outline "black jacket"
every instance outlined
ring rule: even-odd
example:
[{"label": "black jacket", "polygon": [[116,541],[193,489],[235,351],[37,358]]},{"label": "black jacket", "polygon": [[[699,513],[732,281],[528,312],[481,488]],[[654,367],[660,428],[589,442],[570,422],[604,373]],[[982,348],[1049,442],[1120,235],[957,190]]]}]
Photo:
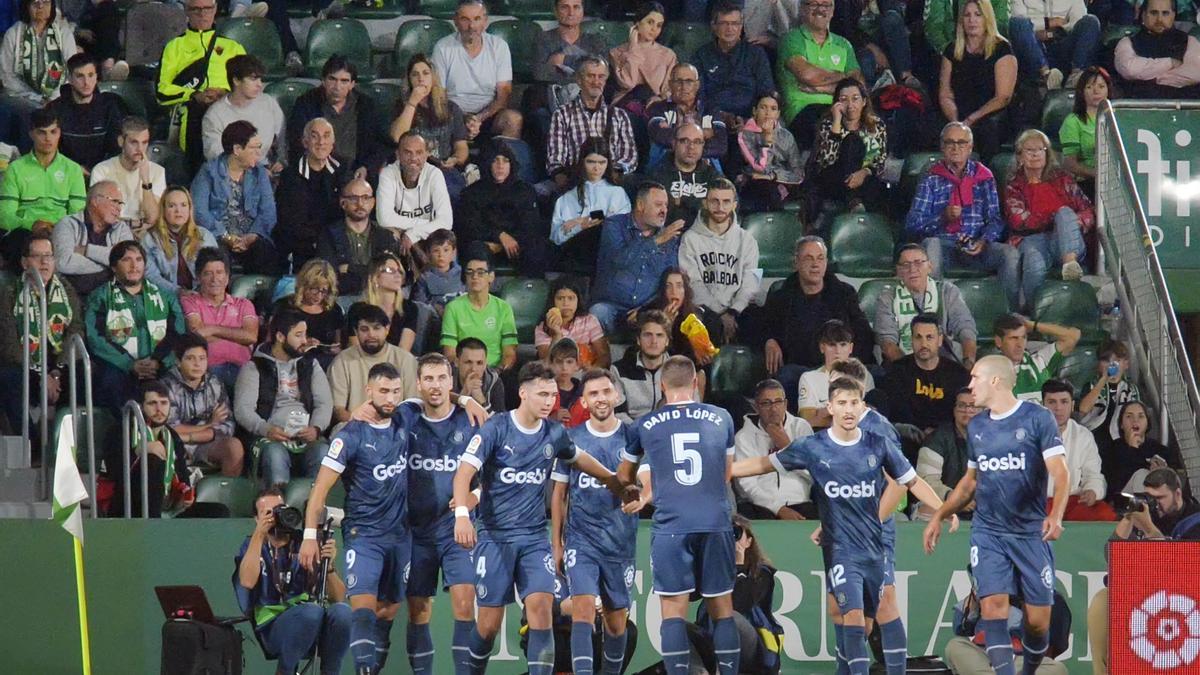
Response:
[{"label": "black jacket", "polygon": [[78,104],[73,101],[70,85],[62,85],[59,97],[48,104],[48,108],[57,114],[62,134],[59,149],[67,156],[89,170],[96,164],[119,153],[118,138],[122,121],[127,113],[121,100],[115,93],[96,91],[90,103]]},{"label": "black jacket", "polygon": [[[388,160],[394,147],[384,130],[378,127],[375,102],[369,97],[354,91],[357,125],[356,156],[343,164],[349,172],[364,166],[373,176]],[[303,130],[308,121],[324,115],[322,108],[325,102],[323,87],[317,86],[297,99],[286,123],[289,157],[301,157],[304,153],[302,142]],[[335,154],[337,153],[335,138]]]},{"label": "black jacket", "polygon": [[[522,243],[548,237],[537,206],[537,198],[532,186],[518,179],[518,166],[515,156],[506,144],[490,144],[480,161],[482,176],[479,180],[464,190],[456,209],[454,229],[460,240],[459,249],[466,249],[472,241],[498,243],[500,233],[507,233]],[[491,172],[491,164],[496,156],[503,156],[509,159],[512,167],[506,180],[501,183],[495,182]]]},{"label": "black jacket", "polygon": [[276,192],[277,222],[271,236],[281,250],[297,252],[311,256],[315,250],[320,234],[328,223],[343,216],[339,201],[339,191],[345,181],[347,173],[342,165],[335,166],[332,156],[325,170],[318,171],[309,168],[305,158],[302,153],[296,163],[282,171]]},{"label": "black jacket", "polygon": [[[352,265],[349,237],[346,230],[344,217],[325,225],[318,236],[316,248],[317,257],[325,259],[338,271],[341,265],[349,265],[349,272],[338,272],[338,291],[340,295],[353,295],[363,292],[367,275],[367,265]],[[384,252],[391,252],[398,255],[397,242],[391,232],[379,226],[372,220],[368,227],[367,233],[371,256]]]},{"label": "black jacket", "polygon": [[818,347],[817,337],[822,327],[828,321],[834,319],[843,321],[853,332],[855,341],[853,355],[864,363],[873,363],[874,336],[867,318],[860,308],[856,291],[852,286],[839,280],[833,272],[827,272],[822,292],[814,296],[806,296],[801,287],[796,272],[785,278],[780,286],[768,294],[761,316],[764,340],[773,338],[779,343],[786,363],[814,368],[823,365],[823,358]]}]

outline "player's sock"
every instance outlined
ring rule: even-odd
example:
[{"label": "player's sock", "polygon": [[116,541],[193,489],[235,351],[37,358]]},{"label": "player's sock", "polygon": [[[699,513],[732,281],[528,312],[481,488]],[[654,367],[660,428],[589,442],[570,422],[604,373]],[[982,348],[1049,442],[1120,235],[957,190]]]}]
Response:
[{"label": "player's sock", "polygon": [[549,629],[535,630],[530,628],[528,635],[527,661],[529,668],[529,675],[552,675],[555,657],[555,647],[553,631]]},{"label": "player's sock", "polygon": [[686,675],[690,670],[690,644],[688,640],[685,621],[680,618],[671,618],[662,620],[661,627],[661,649],[663,654],[667,675]]},{"label": "player's sock", "polygon": [[455,675],[471,675],[471,658],[469,648],[471,637],[474,632],[475,625],[474,621],[467,621],[455,620],[452,642],[452,649]]},{"label": "player's sock", "polygon": [[869,675],[870,659],[868,655],[865,627],[844,625],[843,629],[844,643],[844,653],[851,675]]},{"label": "player's sock", "polygon": [[845,656],[844,635],[844,626],[841,624],[834,624],[835,639],[836,659],[837,664],[836,675],[849,675],[850,670]]},{"label": "player's sock", "polygon": [[592,623],[580,621],[573,621],[571,631],[571,651],[573,671],[575,675],[593,675],[594,659],[592,643],[594,628]]},{"label": "player's sock", "polygon": [[981,619],[978,624],[979,628],[984,632],[985,644],[990,663],[996,675],[1015,675],[1012,645],[1006,619]]},{"label": "player's sock", "polygon": [[376,633],[376,643],[375,647],[376,657],[376,664],[375,668],[376,672],[381,672],[385,666],[390,650],[390,637],[393,621],[377,618],[375,623]]},{"label": "player's sock", "polygon": [[603,675],[619,675],[624,662],[627,640],[627,633],[623,632],[619,635],[611,635],[606,630],[604,634],[603,653],[604,662],[602,671]]},{"label": "player's sock", "polygon": [[907,650],[907,640],[904,626],[901,619],[897,618],[892,621],[880,624],[879,627],[886,667],[888,675],[902,675],[906,672]]},{"label": "player's sock", "polygon": [[[414,624],[410,622],[407,627],[406,636],[406,645],[409,661],[414,675],[432,673],[432,668],[434,657],[434,647],[429,624]],[[379,667],[382,669],[382,660]]]},{"label": "player's sock", "polygon": [[481,674],[485,672],[494,644],[494,637],[490,639],[485,638],[479,633],[477,625],[472,628],[468,644],[468,654],[470,658],[471,668],[472,673],[476,673]]},{"label": "player's sock", "polygon": [[738,675],[740,655],[740,641],[737,629],[732,616],[723,619],[719,619],[714,622],[713,633],[714,650],[716,658],[718,675]]},{"label": "player's sock", "polygon": [[352,619],[350,635],[350,650],[354,661],[356,672],[365,669],[374,669],[376,665],[376,616],[373,610],[366,608],[360,608],[352,611]]},{"label": "player's sock", "polygon": [[1039,635],[1035,634],[1031,631],[1026,630],[1022,641],[1023,647],[1023,675],[1034,675],[1043,660],[1048,644],[1048,636],[1044,634]]}]

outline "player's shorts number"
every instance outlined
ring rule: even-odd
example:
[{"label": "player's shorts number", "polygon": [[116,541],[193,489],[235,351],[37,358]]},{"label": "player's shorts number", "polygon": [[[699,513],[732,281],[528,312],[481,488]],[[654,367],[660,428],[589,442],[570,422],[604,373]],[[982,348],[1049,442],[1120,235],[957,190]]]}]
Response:
[{"label": "player's shorts number", "polygon": [[573,568],[576,563],[576,549],[569,549],[565,551],[564,558],[564,563],[567,568]]},{"label": "player's shorts number", "polygon": [[355,551],[352,549],[347,549],[345,556],[346,560],[347,569],[352,568],[354,564],[356,557]]},{"label": "player's shorts number", "polygon": [[486,556],[480,556],[476,564],[476,574],[481,578],[486,576]]},{"label": "player's shorts number", "polygon": [[979,555],[977,546],[970,546],[970,563],[973,568],[977,567],[979,562]]},{"label": "player's shorts number", "polygon": [[674,472],[674,477],[680,485],[690,486],[698,484],[701,480],[703,468],[702,459],[699,452],[691,446],[700,442],[700,436],[697,432],[671,434],[671,442],[674,464],[686,464],[686,468],[677,468]]},{"label": "player's shorts number", "polygon": [[835,587],[842,585],[845,581],[845,570],[843,565],[837,564],[830,568],[829,572],[830,576],[830,584]]}]

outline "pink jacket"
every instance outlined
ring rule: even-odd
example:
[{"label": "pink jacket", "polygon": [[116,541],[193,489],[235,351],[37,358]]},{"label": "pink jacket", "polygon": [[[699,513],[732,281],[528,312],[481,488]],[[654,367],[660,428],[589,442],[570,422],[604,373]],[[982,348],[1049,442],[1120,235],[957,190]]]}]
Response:
[{"label": "pink jacket", "polygon": [[672,50],[657,42],[649,44],[639,44],[635,50],[628,42],[610,50],[610,59],[618,87],[612,100],[618,101],[628,92],[641,84],[645,84],[657,95],[663,98],[669,96],[669,84],[670,74],[677,62],[677,56]]},{"label": "pink jacket", "polygon": [[1200,83],[1200,42],[1194,36],[1189,36],[1183,62],[1178,65],[1171,58],[1145,58],[1136,55],[1130,38],[1125,37],[1118,42],[1114,56],[1114,64],[1118,73],[1127,80],[1153,81],[1161,85],[1175,87],[1185,87]]}]

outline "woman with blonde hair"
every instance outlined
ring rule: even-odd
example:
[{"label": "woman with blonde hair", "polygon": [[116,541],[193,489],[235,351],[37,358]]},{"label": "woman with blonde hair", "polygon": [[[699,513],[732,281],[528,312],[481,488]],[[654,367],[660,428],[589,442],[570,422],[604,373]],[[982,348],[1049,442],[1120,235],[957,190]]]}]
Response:
[{"label": "woman with blonde hair", "polygon": [[[401,258],[391,253],[384,253],[374,257],[370,263],[363,300],[382,309],[389,318],[389,330],[386,341],[412,353],[417,335],[418,308],[414,302],[404,297],[404,288],[406,281],[406,272]],[[351,342],[356,344],[356,340],[352,335]]]},{"label": "woman with blonde hair", "polygon": [[406,71],[408,95],[397,100],[390,132],[391,137],[397,144],[402,135],[414,129],[427,140],[430,152],[429,161],[441,168],[446,177],[451,196],[455,196],[466,185],[461,172],[467,163],[469,150],[468,145],[469,135],[462,109],[448,97],[446,91],[428,57],[421,52],[410,57]]},{"label": "woman with blonde hair", "polygon": [[194,218],[191,192],[184,186],[170,186],[163,194],[160,200],[159,217],[156,224],[146,231],[140,242],[146,253],[146,276],[161,289],[174,293],[192,291],[195,281],[197,255],[201,248],[217,247],[216,240],[208,230],[199,227]]},{"label": "woman with blonde hair", "polygon": [[942,54],[939,93],[939,108],[948,121],[959,121],[971,128],[975,139],[975,148],[986,161],[997,152],[1008,134],[1008,106],[1012,100],[1017,76],[1017,61],[1010,44],[998,31],[994,10],[989,0],[968,0],[960,6],[954,40]]},{"label": "woman with blonde hair", "polygon": [[1084,272],[1081,263],[1086,253],[1084,234],[1095,226],[1095,213],[1092,205],[1070,173],[1061,169],[1047,135],[1036,129],[1029,129],[1020,134],[1015,144],[1016,155],[1011,175],[1004,189],[1004,210],[1010,234],[1009,243],[1018,249],[1021,260],[1024,301],[1027,306],[1032,305],[1036,291],[1044,280],[1050,264],[1061,264],[1063,280],[1079,280]]},{"label": "woman with blonde hair", "polygon": [[308,341],[307,350],[316,356],[322,367],[327,369],[333,358],[342,349],[345,320],[343,311],[337,303],[338,291],[336,270],[324,259],[314,258],[305,263],[296,275],[294,294],[279,299],[274,308],[275,313],[288,309],[297,310],[305,317]]}]

